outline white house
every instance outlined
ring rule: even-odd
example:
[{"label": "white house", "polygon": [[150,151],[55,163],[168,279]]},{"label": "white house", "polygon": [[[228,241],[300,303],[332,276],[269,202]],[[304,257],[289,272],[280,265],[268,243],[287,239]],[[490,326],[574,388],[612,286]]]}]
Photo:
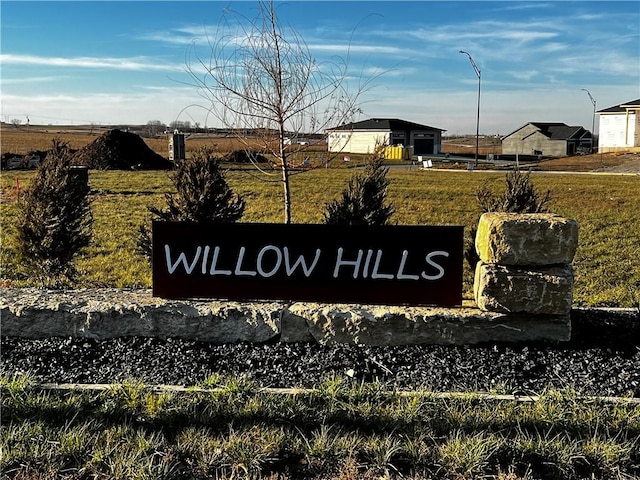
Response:
[{"label": "white house", "polygon": [[373,118],[368,120],[346,124],[326,131],[328,148],[328,152],[336,152],[370,154],[374,152],[376,148],[384,146],[395,146],[400,145],[410,149],[410,154],[417,155],[440,153],[442,133],[445,130],[402,120],[385,118]]},{"label": "white house", "polygon": [[599,131],[598,152],[625,151],[632,151],[636,152],[640,151],[640,98],[636,100],[607,108],[596,112],[599,116]]}]

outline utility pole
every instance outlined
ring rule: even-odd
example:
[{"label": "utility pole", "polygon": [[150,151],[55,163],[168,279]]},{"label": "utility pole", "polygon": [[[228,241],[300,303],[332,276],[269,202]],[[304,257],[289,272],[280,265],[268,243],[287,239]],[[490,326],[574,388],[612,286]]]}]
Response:
[{"label": "utility pole", "polygon": [[467,51],[460,50],[459,53],[467,55],[474,70],[478,79],[477,109],[476,128],[476,138],[475,161],[475,166],[479,165],[478,164],[479,152],[479,130],[480,108],[480,100],[481,78],[481,72],[474,61],[471,55]]},{"label": "utility pole", "polygon": [[591,147],[592,153],[591,151],[592,154],[594,150],[595,132],[595,127],[596,105],[596,101],[588,90],[584,88],[580,89],[584,91],[588,94],[588,95],[593,105],[592,126],[591,135],[592,133],[592,142]]}]

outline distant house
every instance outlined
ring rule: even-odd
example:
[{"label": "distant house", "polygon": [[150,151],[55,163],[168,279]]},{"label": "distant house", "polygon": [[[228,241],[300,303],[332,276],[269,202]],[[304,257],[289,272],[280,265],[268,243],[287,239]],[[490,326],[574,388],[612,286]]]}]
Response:
[{"label": "distant house", "polygon": [[640,99],[604,109],[596,112],[599,116],[599,131],[598,152],[621,151],[640,151]]},{"label": "distant house", "polygon": [[554,157],[573,155],[581,151],[589,151],[592,144],[592,133],[580,126],[569,126],[563,123],[530,122],[502,138],[502,155],[534,155]]},{"label": "distant house", "polygon": [[367,120],[346,124],[326,131],[328,148],[328,152],[361,153],[366,154],[373,153],[377,147],[403,145],[413,155],[422,155],[439,153],[442,141],[442,134],[445,130],[398,119],[380,118],[374,118]]}]

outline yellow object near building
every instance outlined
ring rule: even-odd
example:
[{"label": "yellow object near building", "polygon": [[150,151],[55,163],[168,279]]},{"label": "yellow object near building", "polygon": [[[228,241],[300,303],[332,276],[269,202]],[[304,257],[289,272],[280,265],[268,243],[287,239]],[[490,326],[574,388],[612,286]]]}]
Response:
[{"label": "yellow object near building", "polygon": [[384,154],[384,158],[387,160],[403,160],[405,157],[404,146],[400,145],[395,146],[389,146],[385,147]]}]

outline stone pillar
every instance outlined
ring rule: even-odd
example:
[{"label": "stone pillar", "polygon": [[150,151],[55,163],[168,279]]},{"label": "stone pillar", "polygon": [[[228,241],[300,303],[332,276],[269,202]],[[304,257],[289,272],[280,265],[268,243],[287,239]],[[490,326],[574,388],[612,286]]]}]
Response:
[{"label": "stone pillar", "polygon": [[578,244],[578,225],[576,221],[553,214],[522,214],[493,212],[483,214],[480,219],[475,242],[476,250],[480,258],[476,268],[474,286],[474,294],[477,305],[481,310],[494,312],[526,314],[566,315],[571,311],[573,287],[573,269],[571,265]]}]

